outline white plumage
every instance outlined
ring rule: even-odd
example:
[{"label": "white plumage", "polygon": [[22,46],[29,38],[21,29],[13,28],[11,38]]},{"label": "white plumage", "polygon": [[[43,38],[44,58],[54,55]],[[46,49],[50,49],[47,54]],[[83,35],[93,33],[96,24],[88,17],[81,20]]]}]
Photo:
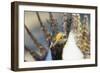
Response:
[{"label": "white plumage", "polygon": [[71,31],[69,34],[68,40],[65,45],[63,49],[63,53],[62,56],[63,60],[76,60],[83,59],[83,55],[79,48],[77,47],[74,37],[74,33]]}]

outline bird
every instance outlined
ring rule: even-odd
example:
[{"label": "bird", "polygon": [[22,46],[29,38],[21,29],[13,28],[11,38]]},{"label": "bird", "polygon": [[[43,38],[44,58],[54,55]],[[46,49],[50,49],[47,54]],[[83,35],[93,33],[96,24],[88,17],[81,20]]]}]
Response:
[{"label": "bird", "polygon": [[[35,51],[31,48],[28,48],[33,50],[31,51],[30,51],[25,48],[25,61],[45,61],[49,50],[49,54],[51,54],[51,58],[53,58],[50,60],[78,60],[90,58],[90,41],[89,26],[89,22],[88,22],[89,20],[87,15],[83,15],[83,19],[81,20],[82,17],[81,16],[79,13],[71,13],[69,17],[69,13],[62,13],[62,31],[59,31],[57,27],[58,27],[59,22],[56,21],[58,20],[54,17],[53,12],[48,12],[49,18],[48,22],[50,23],[48,24],[46,24],[51,26],[51,32],[52,34],[49,33],[47,29],[48,29],[43,23],[41,19],[40,14],[39,12],[36,12],[37,17],[40,25],[42,29],[40,29],[44,35],[44,36],[46,43],[47,47],[46,47],[39,42],[34,36],[36,34],[32,34],[30,30],[30,28],[29,30],[25,24],[25,29],[26,29],[28,34],[32,40],[38,50],[39,51]],[[29,59],[28,57],[29,54]],[[41,37],[40,35],[39,37]],[[31,59],[32,58],[34,59]],[[30,60],[27,60],[28,59]]]}]

